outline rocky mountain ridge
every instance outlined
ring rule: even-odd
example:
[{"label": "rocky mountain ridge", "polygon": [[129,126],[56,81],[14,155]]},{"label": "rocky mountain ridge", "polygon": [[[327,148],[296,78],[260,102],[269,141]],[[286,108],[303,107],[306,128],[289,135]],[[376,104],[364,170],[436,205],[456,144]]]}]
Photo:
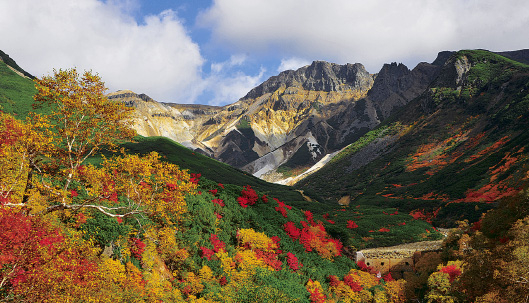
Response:
[{"label": "rocky mountain ridge", "polygon": [[478,221],[481,214],[506,197],[515,197],[527,181],[527,163],[529,102],[529,66],[505,56],[482,50],[454,52],[442,66],[436,77],[421,94],[399,110],[375,129],[344,149],[319,170],[297,183],[295,187],[307,193],[318,195],[318,201],[334,204],[344,201],[353,204],[373,203],[395,207],[402,211],[409,211],[420,208],[421,214],[439,224],[453,225],[464,214],[470,220]]},{"label": "rocky mountain ridge", "polygon": [[[192,149],[244,170],[266,180],[291,184],[296,176],[306,171],[325,157],[335,153],[376,127],[415,98],[423,94],[433,81],[449,81],[441,85],[462,89],[471,66],[462,59],[450,65],[451,70],[438,75],[455,52],[442,51],[431,64],[422,62],[412,69],[397,63],[385,64],[377,74],[370,74],[360,63],[340,65],[322,61],[316,61],[297,70],[288,70],[270,78],[250,91],[237,102],[221,107],[202,105],[159,103],[144,94],[122,91],[110,94],[110,98],[124,102],[136,108],[135,127],[139,134],[146,136],[163,136],[168,137]],[[497,53],[503,56],[523,62],[528,56],[528,50]],[[422,104],[424,110],[434,109],[426,97]]]},{"label": "rocky mountain ridge", "polygon": [[121,91],[110,94],[110,98],[124,102],[136,108],[135,127],[139,134],[146,136],[166,136],[188,147],[265,179],[276,181],[278,168],[283,165],[279,179],[304,171],[328,154],[338,151],[376,126],[398,108],[404,105],[424,90],[440,68],[436,65],[421,63],[411,70],[402,64],[385,64],[378,74],[370,74],[360,63],[340,65],[321,61],[316,61],[295,71],[289,70],[272,77],[255,88],[237,102],[221,107],[199,105],[167,104],[156,102],[145,95],[126,91]]}]

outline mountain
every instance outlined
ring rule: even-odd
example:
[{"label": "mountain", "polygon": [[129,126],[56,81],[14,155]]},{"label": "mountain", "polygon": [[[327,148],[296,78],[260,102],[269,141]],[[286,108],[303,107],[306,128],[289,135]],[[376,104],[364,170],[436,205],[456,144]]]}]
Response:
[{"label": "mountain", "polygon": [[0,50],[0,110],[11,113],[19,117],[24,117],[32,110],[33,96],[36,92],[31,75],[20,68],[13,59]]},{"label": "mountain", "polygon": [[421,62],[412,71],[402,64],[386,64],[377,75],[369,74],[360,63],[340,65],[317,60],[310,65],[298,69],[285,71],[265,81],[235,103],[221,107],[199,105],[165,104],[156,102],[145,95],[126,91],[113,92],[109,97],[135,107],[137,112],[135,127],[139,134],[146,136],[166,136],[186,146],[269,181],[276,181],[304,171],[329,154],[337,151],[359,138],[423,91],[436,75],[440,66]]},{"label": "mountain", "polygon": [[[17,270],[0,271],[3,280],[0,290],[2,301],[16,302],[147,301],[182,302],[186,301],[221,302],[301,302],[358,296],[364,301],[374,298],[388,300],[404,293],[404,283],[386,274],[383,280],[377,277],[376,268],[355,261],[355,250],[362,247],[438,239],[442,236],[429,223],[393,209],[374,206],[350,209],[317,202],[291,187],[269,183],[187,148],[166,137],[137,137],[134,142],[124,142],[119,137],[120,151],[102,150],[104,155],[94,154],[76,163],[77,167],[45,164],[68,159],[79,150],[63,143],[65,138],[80,138],[83,132],[78,123],[68,123],[67,131],[62,132],[53,127],[65,121],[68,114],[33,124],[24,122],[25,114],[31,111],[41,114],[50,108],[33,108],[29,100],[35,92],[32,81],[0,62],[0,92],[4,106],[0,116],[1,182],[0,211],[0,259],[5,267]],[[198,116],[217,109],[208,107],[175,107],[170,120],[187,119],[188,114]],[[132,107],[138,102],[148,108],[166,108],[145,96],[122,91],[120,98],[130,98],[127,104]],[[72,102],[85,106],[87,101],[77,95],[65,102],[61,95],[56,100],[59,106],[72,110]],[[99,119],[99,111],[76,116],[71,121]],[[58,78],[77,89],[79,85],[78,79]],[[54,146],[32,144],[47,139],[53,140]],[[108,135],[113,126],[95,131]],[[154,152],[161,156],[136,157]],[[39,169],[30,171],[31,163],[37,163]],[[181,168],[190,170],[191,174],[180,172]],[[111,111],[113,106],[98,108]],[[26,202],[23,197],[27,192],[30,196]],[[108,162],[100,166],[103,157]],[[341,290],[332,289],[340,284]],[[84,140],[84,146],[92,144]]]},{"label": "mountain", "polygon": [[[124,174],[123,166],[107,166],[102,172],[90,166],[77,169],[77,179],[66,186],[50,186],[49,179],[64,180],[64,170],[34,171],[33,178],[26,178],[27,140],[7,113],[23,119],[34,91],[31,80],[0,61],[0,100],[3,110],[1,128],[3,173],[13,185],[0,201],[1,259],[5,268],[17,269],[2,272],[1,296],[9,302],[73,301],[256,302],[395,302],[436,300],[470,302],[519,302],[528,297],[528,289],[519,279],[527,279],[527,263],[529,214],[527,194],[516,195],[529,178],[527,170],[529,66],[487,51],[463,51],[441,56],[431,65],[422,64],[411,71],[399,64],[386,65],[362,98],[344,105],[358,124],[357,106],[381,122],[342,150],[323,167],[297,185],[305,194],[284,186],[269,183],[189,149],[167,138],[152,136],[121,144],[125,154],[144,154],[155,150],[162,155],[163,166],[142,161],[137,173]],[[162,130],[155,122],[187,121],[180,129],[193,135],[193,122],[206,120],[224,108],[159,104],[146,96],[122,90],[112,98],[126,100],[128,105],[152,111],[150,116],[137,116],[153,134]],[[476,223],[460,222],[444,240],[442,252],[429,244],[428,251],[417,251],[417,245],[356,252],[360,248],[437,239],[444,237],[429,224],[469,218]],[[37,190],[26,205],[19,209],[10,201],[30,187],[21,185],[31,179]],[[337,90],[341,81],[304,81],[299,87]],[[204,176],[182,174],[166,169],[169,161]],[[243,119],[236,128],[241,134],[253,133],[252,120]],[[39,154],[45,161],[68,154],[46,149]],[[271,84],[254,93],[273,95],[278,89]],[[471,215],[481,212],[501,204],[478,220]],[[41,210],[50,205],[59,211],[53,214]],[[179,193],[185,193],[185,202],[172,198]],[[121,212],[135,205],[129,216]],[[67,145],[57,144],[59,151],[68,149]],[[348,119],[346,113],[332,121]],[[73,201],[80,203],[63,212]],[[78,131],[73,126],[66,136]],[[42,131],[41,137],[55,133]],[[346,129],[339,124],[332,129]],[[431,79],[424,89],[419,88]]]},{"label": "mountain", "polygon": [[[529,145],[528,121],[529,115],[529,66],[492,52],[478,50],[474,51],[461,51],[451,54],[434,79],[423,92],[376,128],[346,148],[318,171],[296,184],[297,188],[319,195],[319,201],[330,203],[372,204],[396,207],[405,211],[428,211],[438,225],[449,225],[462,218],[477,220],[483,211],[494,206],[501,199],[516,194],[527,179],[527,149]],[[521,52],[514,52],[518,58]]]}]

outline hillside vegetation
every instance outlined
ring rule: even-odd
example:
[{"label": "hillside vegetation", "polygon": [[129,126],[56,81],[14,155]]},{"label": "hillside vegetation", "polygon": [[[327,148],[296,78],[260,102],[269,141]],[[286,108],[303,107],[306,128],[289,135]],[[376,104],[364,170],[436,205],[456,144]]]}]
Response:
[{"label": "hillside vegetation", "polygon": [[[7,302],[320,302],[518,302],[529,293],[523,279],[527,279],[527,193],[521,190],[526,182],[524,121],[527,117],[528,66],[482,51],[461,51],[451,58],[427,91],[378,128],[366,134],[302,184],[303,195],[295,189],[265,182],[186,148],[171,140],[162,137],[140,138],[130,128],[131,107],[106,99],[101,78],[88,72],[81,75],[74,70],[56,71],[53,75],[36,80],[34,90],[12,95],[0,114],[0,247],[0,300]],[[375,269],[352,259],[357,249],[442,238],[431,224],[448,224],[463,219],[447,238],[442,252],[430,252],[418,258],[414,270],[397,281],[385,272],[380,278]],[[7,69],[0,76],[0,83],[26,83],[30,81]],[[349,205],[337,205],[336,200],[349,195]],[[35,107],[25,97],[35,98]],[[11,90],[25,90],[22,84]]]},{"label": "hillside vegetation", "polygon": [[[267,183],[202,155],[193,152],[170,140],[162,138],[135,138],[127,124],[132,109],[103,97],[104,86],[98,76],[88,73],[80,75],[74,70],[60,71],[36,81],[35,109],[15,118],[5,108],[0,118],[0,159],[3,169],[0,176],[0,216],[2,253],[0,260],[0,295],[3,301],[107,301],[111,300],[132,301],[246,302],[250,301],[313,302],[350,297],[364,301],[378,298],[399,301],[404,290],[402,281],[395,281],[389,276],[379,280],[372,269],[364,265],[359,266],[352,261],[353,246],[388,244],[437,238],[439,234],[426,222],[394,210],[368,206],[351,210],[307,201],[297,192],[287,187]],[[8,71],[3,77],[20,77]],[[19,102],[22,109],[29,103]]]},{"label": "hillside vegetation", "polygon": [[529,85],[529,66],[486,51],[460,51],[453,55],[444,66],[439,75],[425,92],[380,126],[349,146],[330,163],[295,186],[308,192],[317,193],[320,201],[332,204],[344,196],[350,196],[352,205],[378,205],[382,207],[395,207],[402,211],[411,212],[423,211],[437,225],[453,226],[456,220],[465,219],[477,221],[483,212],[495,206],[498,201],[519,192],[522,180],[526,179],[528,134],[526,130],[529,113],[529,99],[527,92]]}]

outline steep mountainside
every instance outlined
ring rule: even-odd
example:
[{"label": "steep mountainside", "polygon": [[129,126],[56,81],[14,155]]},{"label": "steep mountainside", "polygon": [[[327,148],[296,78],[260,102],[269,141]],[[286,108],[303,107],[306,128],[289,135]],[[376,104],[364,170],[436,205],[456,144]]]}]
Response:
[{"label": "steep mountainside", "polygon": [[[440,67],[423,62],[412,70],[401,64],[386,64],[377,76],[369,74],[361,64],[339,65],[315,60],[312,64],[294,71],[289,70],[271,78],[252,90],[237,102],[223,107],[192,105],[160,104],[143,95],[139,95],[129,91],[122,91],[110,94],[110,98],[128,103],[137,109],[136,128],[139,134],[146,136],[159,135],[171,138],[189,147],[263,178],[270,180],[282,179],[307,169],[328,154],[339,150],[375,127],[398,108],[404,105],[422,92],[436,75]],[[275,173],[278,166],[280,174]]]},{"label": "steep mountainside", "polygon": [[20,118],[24,117],[32,110],[33,96],[36,91],[33,83],[29,76],[29,74],[24,71],[6,54],[0,51],[0,110],[11,113]]},{"label": "steep mountainside", "polygon": [[317,172],[298,183],[297,187],[320,195],[322,201],[333,203],[348,201],[353,204],[373,203],[380,205],[398,207],[406,211],[421,209],[442,223],[448,224],[462,217],[469,218],[469,213],[475,212],[474,221],[486,209],[502,198],[516,194],[522,183],[527,181],[527,150],[529,146],[529,134],[527,130],[529,114],[529,66],[487,51],[461,51],[452,55],[442,68],[438,76],[422,94],[381,125],[346,148],[324,167]]},{"label": "steep mountainside", "polygon": [[7,54],[0,50],[0,61],[5,63],[8,67],[9,68],[21,76],[27,78],[32,79],[35,77],[30,74],[18,66],[18,64]]}]

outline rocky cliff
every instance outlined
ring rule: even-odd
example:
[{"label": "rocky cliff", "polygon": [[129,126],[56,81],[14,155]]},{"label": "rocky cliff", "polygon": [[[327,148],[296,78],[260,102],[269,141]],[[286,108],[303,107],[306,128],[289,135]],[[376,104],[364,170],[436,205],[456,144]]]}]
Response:
[{"label": "rocky cliff", "polygon": [[402,64],[386,64],[377,75],[370,74],[360,63],[341,65],[316,60],[310,65],[298,69],[285,71],[269,79],[253,89],[245,96],[235,103],[221,107],[198,105],[166,104],[156,102],[145,95],[123,90],[110,94],[110,98],[124,102],[136,108],[135,127],[139,134],[146,136],[166,136],[190,148],[199,151],[265,179],[274,181],[301,173],[319,161],[326,155],[337,151],[372,129],[394,112],[424,91],[439,69],[438,65],[421,63],[411,70]]}]

